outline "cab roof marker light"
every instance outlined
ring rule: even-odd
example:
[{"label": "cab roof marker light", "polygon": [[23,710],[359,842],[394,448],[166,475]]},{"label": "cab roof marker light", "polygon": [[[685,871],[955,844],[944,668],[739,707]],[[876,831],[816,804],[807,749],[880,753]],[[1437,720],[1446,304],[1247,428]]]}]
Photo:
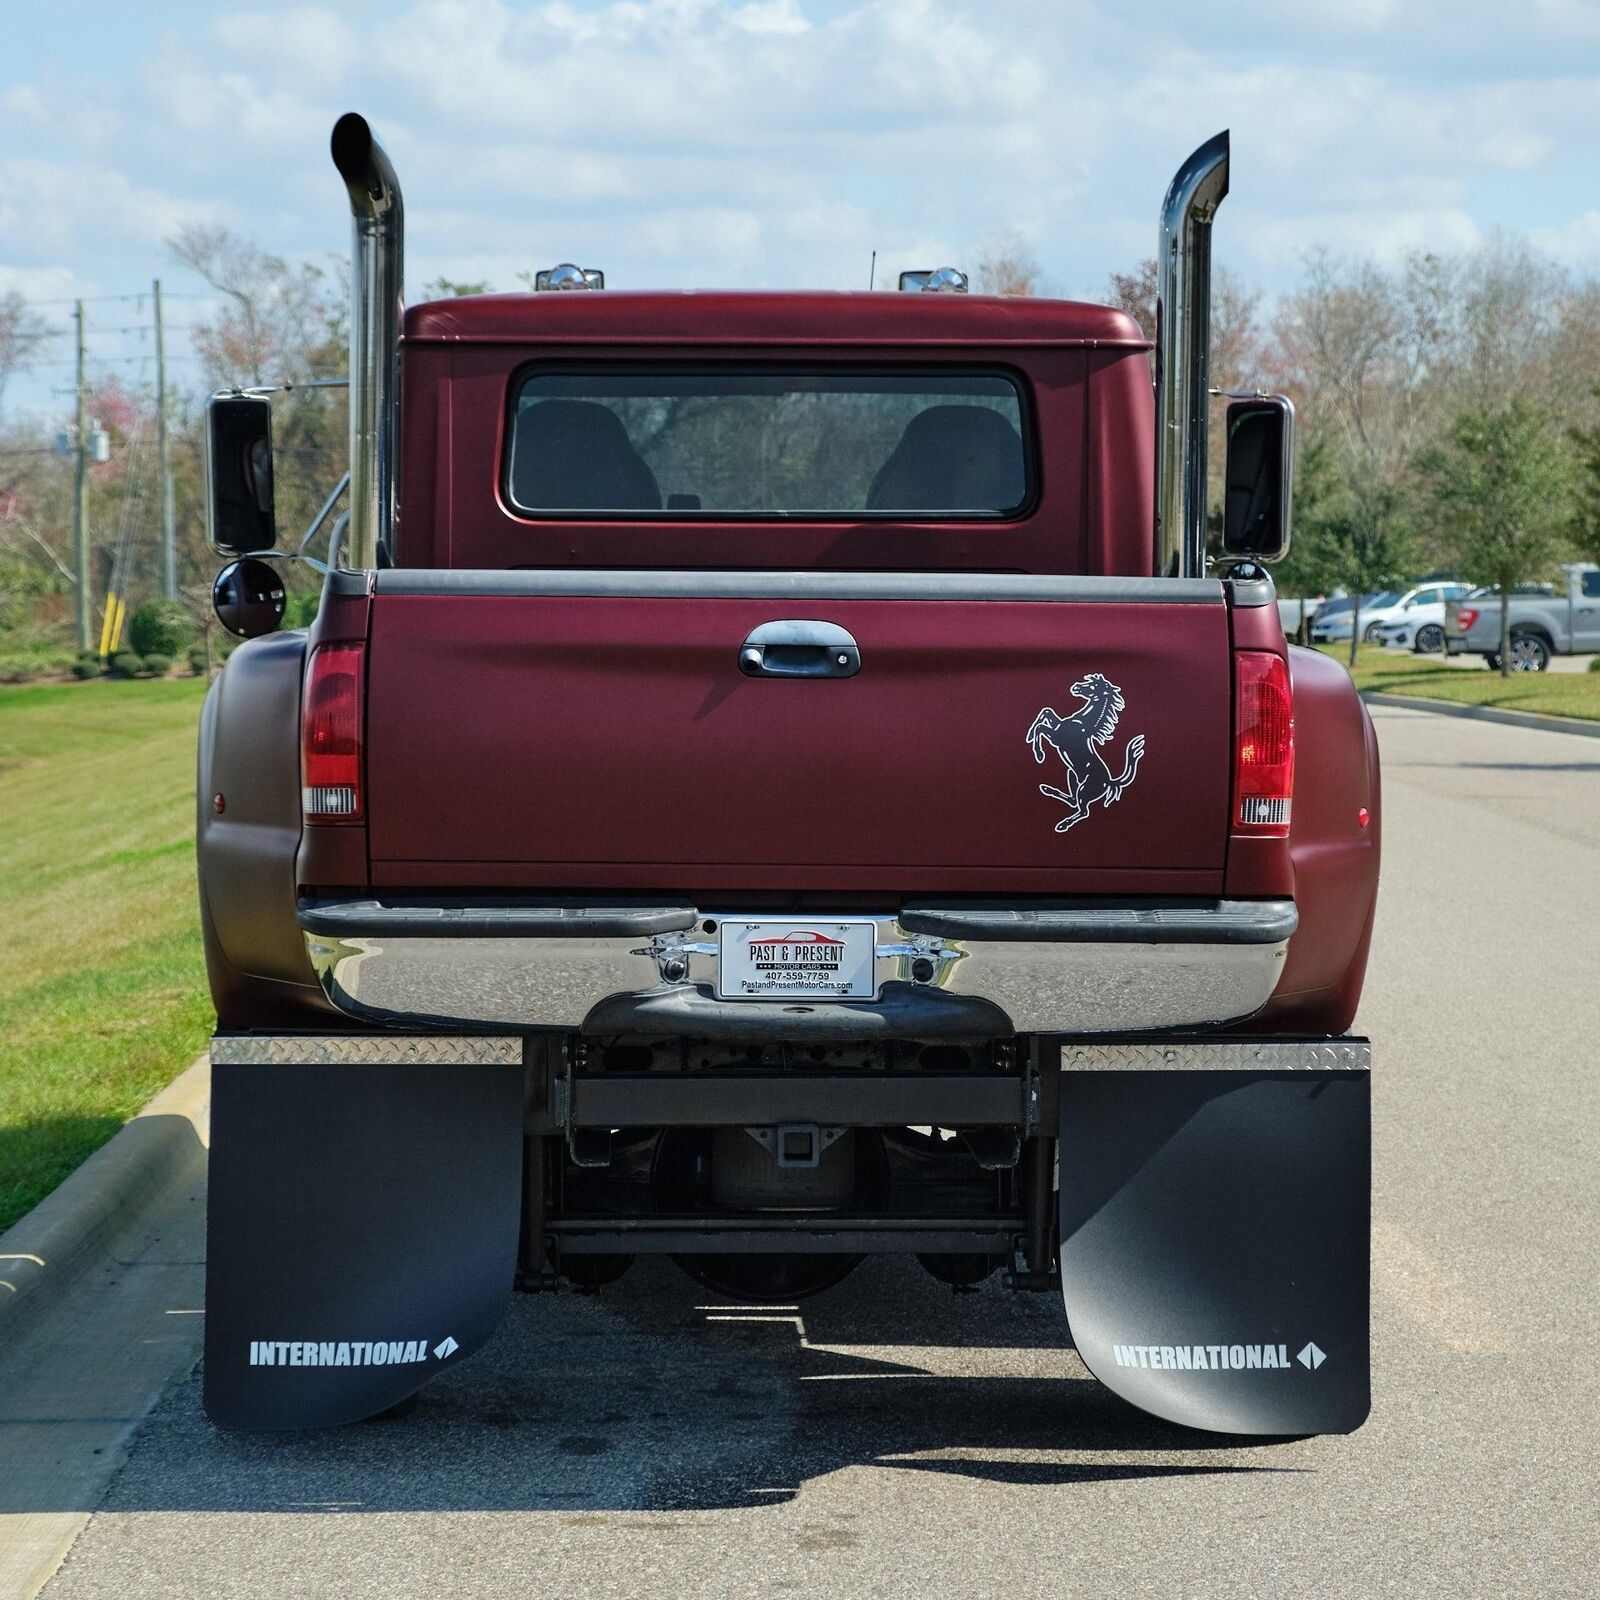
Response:
[{"label": "cab roof marker light", "polygon": [[969,289],[968,275],[950,266],[935,269],[907,271],[899,273],[898,286],[901,291],[932,293],[967,293]]},{"label": "cab roof marker light", "polygon": [[535,275],[534,286],[536,292],[546,292],[598,291],[605,288],[604,274],[601,270],[581,268],[572,263],[561,263],[552,268],[538,270]]}]

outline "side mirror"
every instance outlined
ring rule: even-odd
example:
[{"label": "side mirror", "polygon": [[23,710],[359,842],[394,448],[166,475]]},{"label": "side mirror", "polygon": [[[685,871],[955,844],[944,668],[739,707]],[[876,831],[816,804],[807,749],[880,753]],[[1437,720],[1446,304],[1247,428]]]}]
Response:
[{"label": "side mirror", "polygon": [[223,627],[233,634],[247,639],[261,636],[278,629],[285,615],[286,593],[280,576],[267,561],[248,557],[230,562],[219,573],[213,584],[213,603],[216,614]]},{"label": "side mirror", "polygon": [[240,555],[275,547],[276,535],[272,465],[271,401],[265,396],[224,393],[211,396],[206,405],[205,449],[208,537],[214,549],[221,555]]},{"label": "side mirror", "polygon": [[1267,563],[1277,561],[1287,553],[1291,538],[1294,408],[1287,396],[1275,395],[1236,400],[1228,406],[1223,552]]}]

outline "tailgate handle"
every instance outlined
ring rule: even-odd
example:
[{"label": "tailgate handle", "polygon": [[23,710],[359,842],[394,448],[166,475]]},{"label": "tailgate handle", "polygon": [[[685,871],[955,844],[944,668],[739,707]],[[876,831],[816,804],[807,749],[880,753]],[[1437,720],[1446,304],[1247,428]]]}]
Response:
[{"label": "tailgate handle", "polygon": [[853,636],[846,629],[826,621],[802,620],[784,620],[765,623],[753,630],[740,647],[739,666],[744,675],[791,678],[847,678],[860,671],[860,651]]}]

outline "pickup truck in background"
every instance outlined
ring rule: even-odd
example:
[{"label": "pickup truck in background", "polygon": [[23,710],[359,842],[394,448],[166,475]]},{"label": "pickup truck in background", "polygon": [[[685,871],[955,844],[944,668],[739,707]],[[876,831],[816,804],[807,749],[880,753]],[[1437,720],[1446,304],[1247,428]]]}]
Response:
[{"label": "pickup truck in background", "polygon": [[1563,566],[1564,586],[1548,594],[1511,594],[1507,629],[1502,629],[1501,600],[1495,591],[1479,592],[1446,607],[1445,646],[1448,653],[1482,655],[1492,669],[1499,670],[1503,648],[1513,671],[1545,671],[1555,654],[1600,652],[1600,568],[1586,562]]},{"label": "pickup truck in background", "polygon": [[1338,664],[1286,645],[1267,568],[1289,541],[1293,407],[1255,394],[1228,406],[1224,553],[1206,556],[1209,229],[1229,183],[1225,133],[1189,157],[1163,205],[1158,348],[1120,311],[1067,301],[970,295],[953,269],[904,273],[899,293],[621,293],[571,264],[540,274],[538,290],[401,307],[399,183],[363,119],[348,115],[332,135],[354,228],[349,506],[333,527],[321,609],[309,630],[285,631],[271,490],[271,396],[224,392],[209,404],[207,469],[220,617],[246,637],[209,693],[200,730],[200,906],[215,1009],[205,1382],[209,1414],[231,1428],[323,1427],[390,1409],[488,1338],[512,1293],[605,1285],[640,1254],[668,1254],[713,1294],[772,1303],[826,1290],[870,1254],[912,1254],[941,1281],[1061,1294],[1075,1347],[1103,1383],[1153,1415],[1224,1433],[1348,1432],[1368,1413],[1369,1045],[1350,1035],[1368,955],[1379,863],[1379,766],[1371,720]]}]

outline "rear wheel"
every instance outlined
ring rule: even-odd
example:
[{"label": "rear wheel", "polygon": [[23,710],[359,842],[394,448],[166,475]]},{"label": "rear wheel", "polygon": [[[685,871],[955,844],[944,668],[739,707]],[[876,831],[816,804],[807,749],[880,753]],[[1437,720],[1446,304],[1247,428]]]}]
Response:
[{"label": "rear wheel", "polygon": [[1363,633],[1363,641],[1369,644],[1377,644],[1381,642],[1379,630],[1380,625],[1376,623],[1368,624]]},{"label": "rear wheel", "polygon": [[1546,671],[1550,661],[1550,648],[1542,637],[1534,633],[1513,631],[1510,641],[1510,663],[1513,671],[1525,672]]},{"label": "rear wheel", "polygon": [[1414,652],[1428,654],[1437,653],[1444,648],[1444,632],[1442,626],[1435,624],[1426,624],[1417,630],[1413,646]]}]

